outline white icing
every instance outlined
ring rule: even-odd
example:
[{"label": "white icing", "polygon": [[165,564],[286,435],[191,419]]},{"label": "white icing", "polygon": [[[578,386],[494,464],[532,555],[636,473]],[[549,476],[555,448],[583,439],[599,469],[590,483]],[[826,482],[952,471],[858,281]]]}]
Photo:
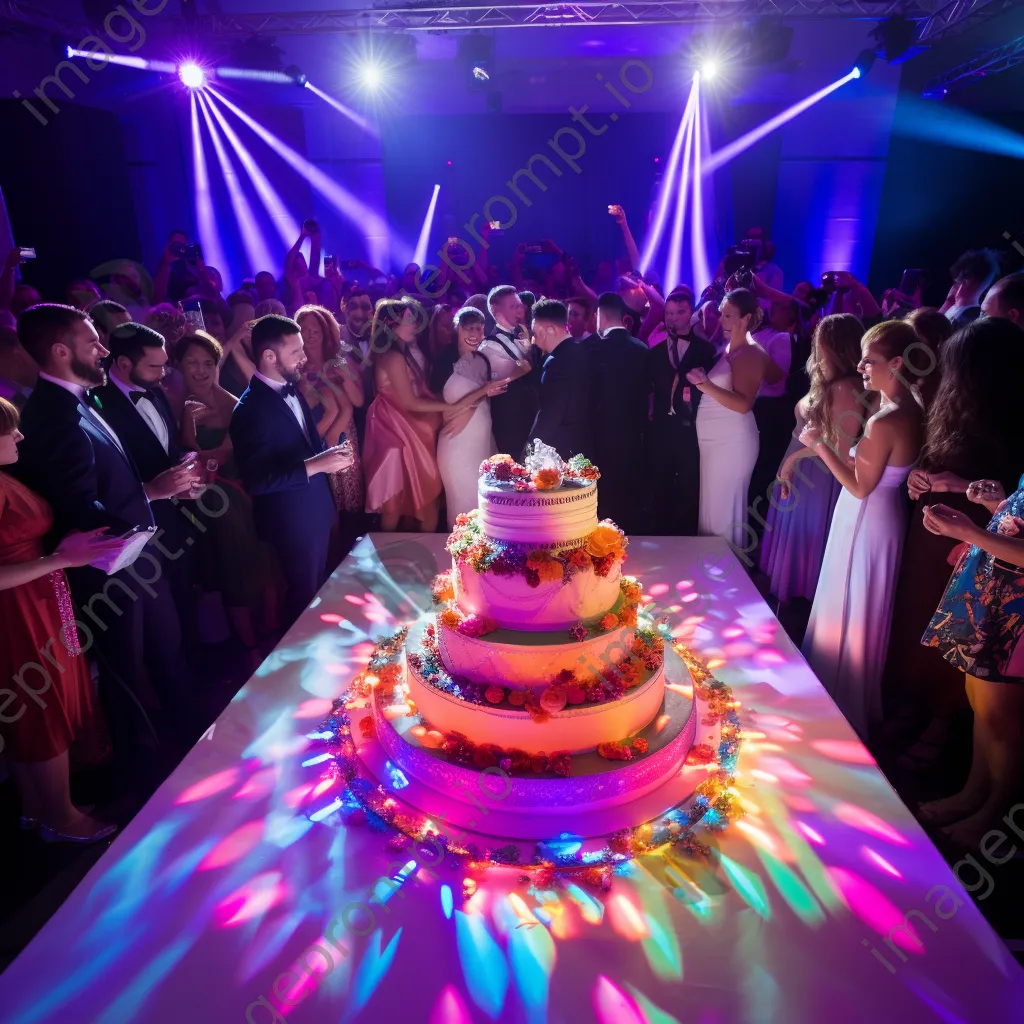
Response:
[{"label": "white icing", "polygon": [[546,547],[578,544],[598,526],[596,485],[582,487],[561,487],[548,491],[518,492],[490,487],[482,478],[478,490],[479,521],[484,535],[494,540]]},{"label": "white icing", "polygon": [[442,662],[449,673],[482,685],[496,684],[508,688],[533,687],[549,683],[563,670],[570,670],[579,678],[591,678],[629,658],[635,627],[622,626],[579,642],[562,633],[565,642],[542,644],[496,642],[494,636],[472,637],[461,634],[438,623],[439,652]]},{"label": "white icing", "polygon": [[492,572],[478,573],[467,563],[453,560],[453,587],[458,606],[464,613],[488,616],[504,628],[525,631],[551,631],[570,628],[582,621],[588,623],[598,620],[611,609],[618,599],[621,562],[616,561],[606,576],[600,578],[592,568],[575,573],[568,582],[554,581],[542,582],[536,587],[531,587],[523,575],[502,576]]},{"label": "white icing", "polygon": [[527,712],[470,703],[445,693],[426,683],[408,661],[406,678],[410,696],[428,728],[461,733],[478,745],[494,744],[505,749],[516,748],[531,754],[543,752],[549,754],[565,751],[576,754],[594,750],[600,743],[621,741],[639,732],[649,724],[659,712],[664,696],[664,674],[661,665],[644,682],[628,691],[621,699],[604,703],[568,706],[542,723],[535,723]]}]

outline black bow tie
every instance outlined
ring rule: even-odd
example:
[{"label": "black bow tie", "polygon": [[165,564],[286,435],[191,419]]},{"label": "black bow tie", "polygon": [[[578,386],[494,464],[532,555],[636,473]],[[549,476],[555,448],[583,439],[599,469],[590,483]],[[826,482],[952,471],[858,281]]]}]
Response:
[{"label": "black bow tie", "polygon": [[129,392],[129,396],[134,405],[137,405],[144,398],[152,401],[152,391],[145,389],[143,390],[134,390]]},{"label": "black bow tie", "polygon": [[297,397],[297,390],[294,384],[290,383],[286,383],[279,393],[283,397]]}]

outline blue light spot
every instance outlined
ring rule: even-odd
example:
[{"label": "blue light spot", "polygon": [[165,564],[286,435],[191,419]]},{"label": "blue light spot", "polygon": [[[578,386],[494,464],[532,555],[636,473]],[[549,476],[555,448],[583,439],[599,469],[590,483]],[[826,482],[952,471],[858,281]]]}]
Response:
[{"label": "blue light spot", "polygon": [[453,894],[449,885],[443,884],[441,888],[441,896],[442,908],[446,919],[451,919],[453,908]]}]

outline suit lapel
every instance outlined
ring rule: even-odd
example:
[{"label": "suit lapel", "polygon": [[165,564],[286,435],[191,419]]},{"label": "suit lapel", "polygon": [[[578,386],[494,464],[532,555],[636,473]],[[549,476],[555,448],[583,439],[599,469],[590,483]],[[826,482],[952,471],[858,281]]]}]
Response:
[{"label": "suit lapel", "polygon": [[[254,376],[249,387],[257,389],[257,393],[262,393],[266,404],[286,420],[292,430],[302,435],[302,430],[285,398],[258,378]],[[319,451],[313,447],[312,438],[319,436],[307,405],[301,395],[297,395],[309,436],[303,438],[314,455]]]}]

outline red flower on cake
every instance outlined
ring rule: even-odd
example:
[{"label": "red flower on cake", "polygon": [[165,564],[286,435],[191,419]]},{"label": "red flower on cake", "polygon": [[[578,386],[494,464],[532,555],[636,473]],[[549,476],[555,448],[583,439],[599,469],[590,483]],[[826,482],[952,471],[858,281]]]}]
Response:
[{"label": "red flower on cake", "polygon": [[504,463],[500,463],[493,468],[492,474],[495,479],[502,482],[507,482],[512,480],[513,474],[511,465]]},{"label": "red flower on cake", "polygon": [[689,765],[702,765],[711,763],[714,759],[714,752],[711,746],[704,744],[698,744],[691,747],[685,759],[685,763]]},{"label": "red flower on cake", "polygon": [[585,702],[586,698],[586,690],[581,686],[577,684],[569,684],[565,689],[568,704],[573,705],[579,705]]},{"label": "red flower on cake", "polygon": [[593,562],[595,574],[599,577],[607,577],[615,563],[615,558],[612,554],[599,558],[595,558]]},{"label": "red flower on cake", "polygon": [[546,755],[542,753],[532,755],[531,760],[531,769],[534,774],[539,774],[544,772],[547,768],[548,759]]},{"label": "red flower on cake", "polygon": [[495,631],[498,627],[498,622],[486,616],[474,614],[465,618],[457,625],[456,629],[460,634],[471,637],[479,637]]},{"label": "red flower on cake", "polygon": [[508,696],[509,703],[517,707],[523,707],[526,703],[526,693],[522,690],[514,689],[509,691]]},{"label": "red flower on cake", "polygon": [[646,754],[649,748],[648,741],[641,737],[636,737],[632,742],[631,746],[638,754]]},{"label": "red flower on cake", "polygon": [[492,704],[499,704],[505,699],[505,692],[503,688],[499,686],[490,686],[485,691],[484,695],[486,700]]},{"label": "red flower on cake", "polygon": [[568,557],[568,564],[579,570],[585,570],[591,567],[593,563],[591,558],[584,548],[577,548],[572,550]]},{"label": "red flower on cake", "polygon": [[446,610],[440,614],[439,618],[442,625],[450,629],[456,629],[459,625],[461,621],[461,617],[458,612],[451,610]]},{"label": "red flower on cake", "polygon": [[610,630],[615,628],[619,623],[618,617],[613,612],[608,612],[600,619],[600,627],[605,630]]},{"label": "red flower on cake", "polygon": [[612,760],[621,760],[628,761],[632,759],[632,753],[628,746],[615,742],[607,742],[598,745],[597,749],[597,753],[604,758]]},{"label": "red flower on cake", "polygon": [[491,767],[496,767],[498,763],[500,751],[497,746],[489,745],[481,745],[476,747],[473,754],[473,763],[477,768],[484,769]]},{"label": "red flower on cake", "polygon": [[550,756],[548,764],[548,769],[555,774],[564,777],[569,777],[571,769],[571,755],[567,752],[558,752]]}]

